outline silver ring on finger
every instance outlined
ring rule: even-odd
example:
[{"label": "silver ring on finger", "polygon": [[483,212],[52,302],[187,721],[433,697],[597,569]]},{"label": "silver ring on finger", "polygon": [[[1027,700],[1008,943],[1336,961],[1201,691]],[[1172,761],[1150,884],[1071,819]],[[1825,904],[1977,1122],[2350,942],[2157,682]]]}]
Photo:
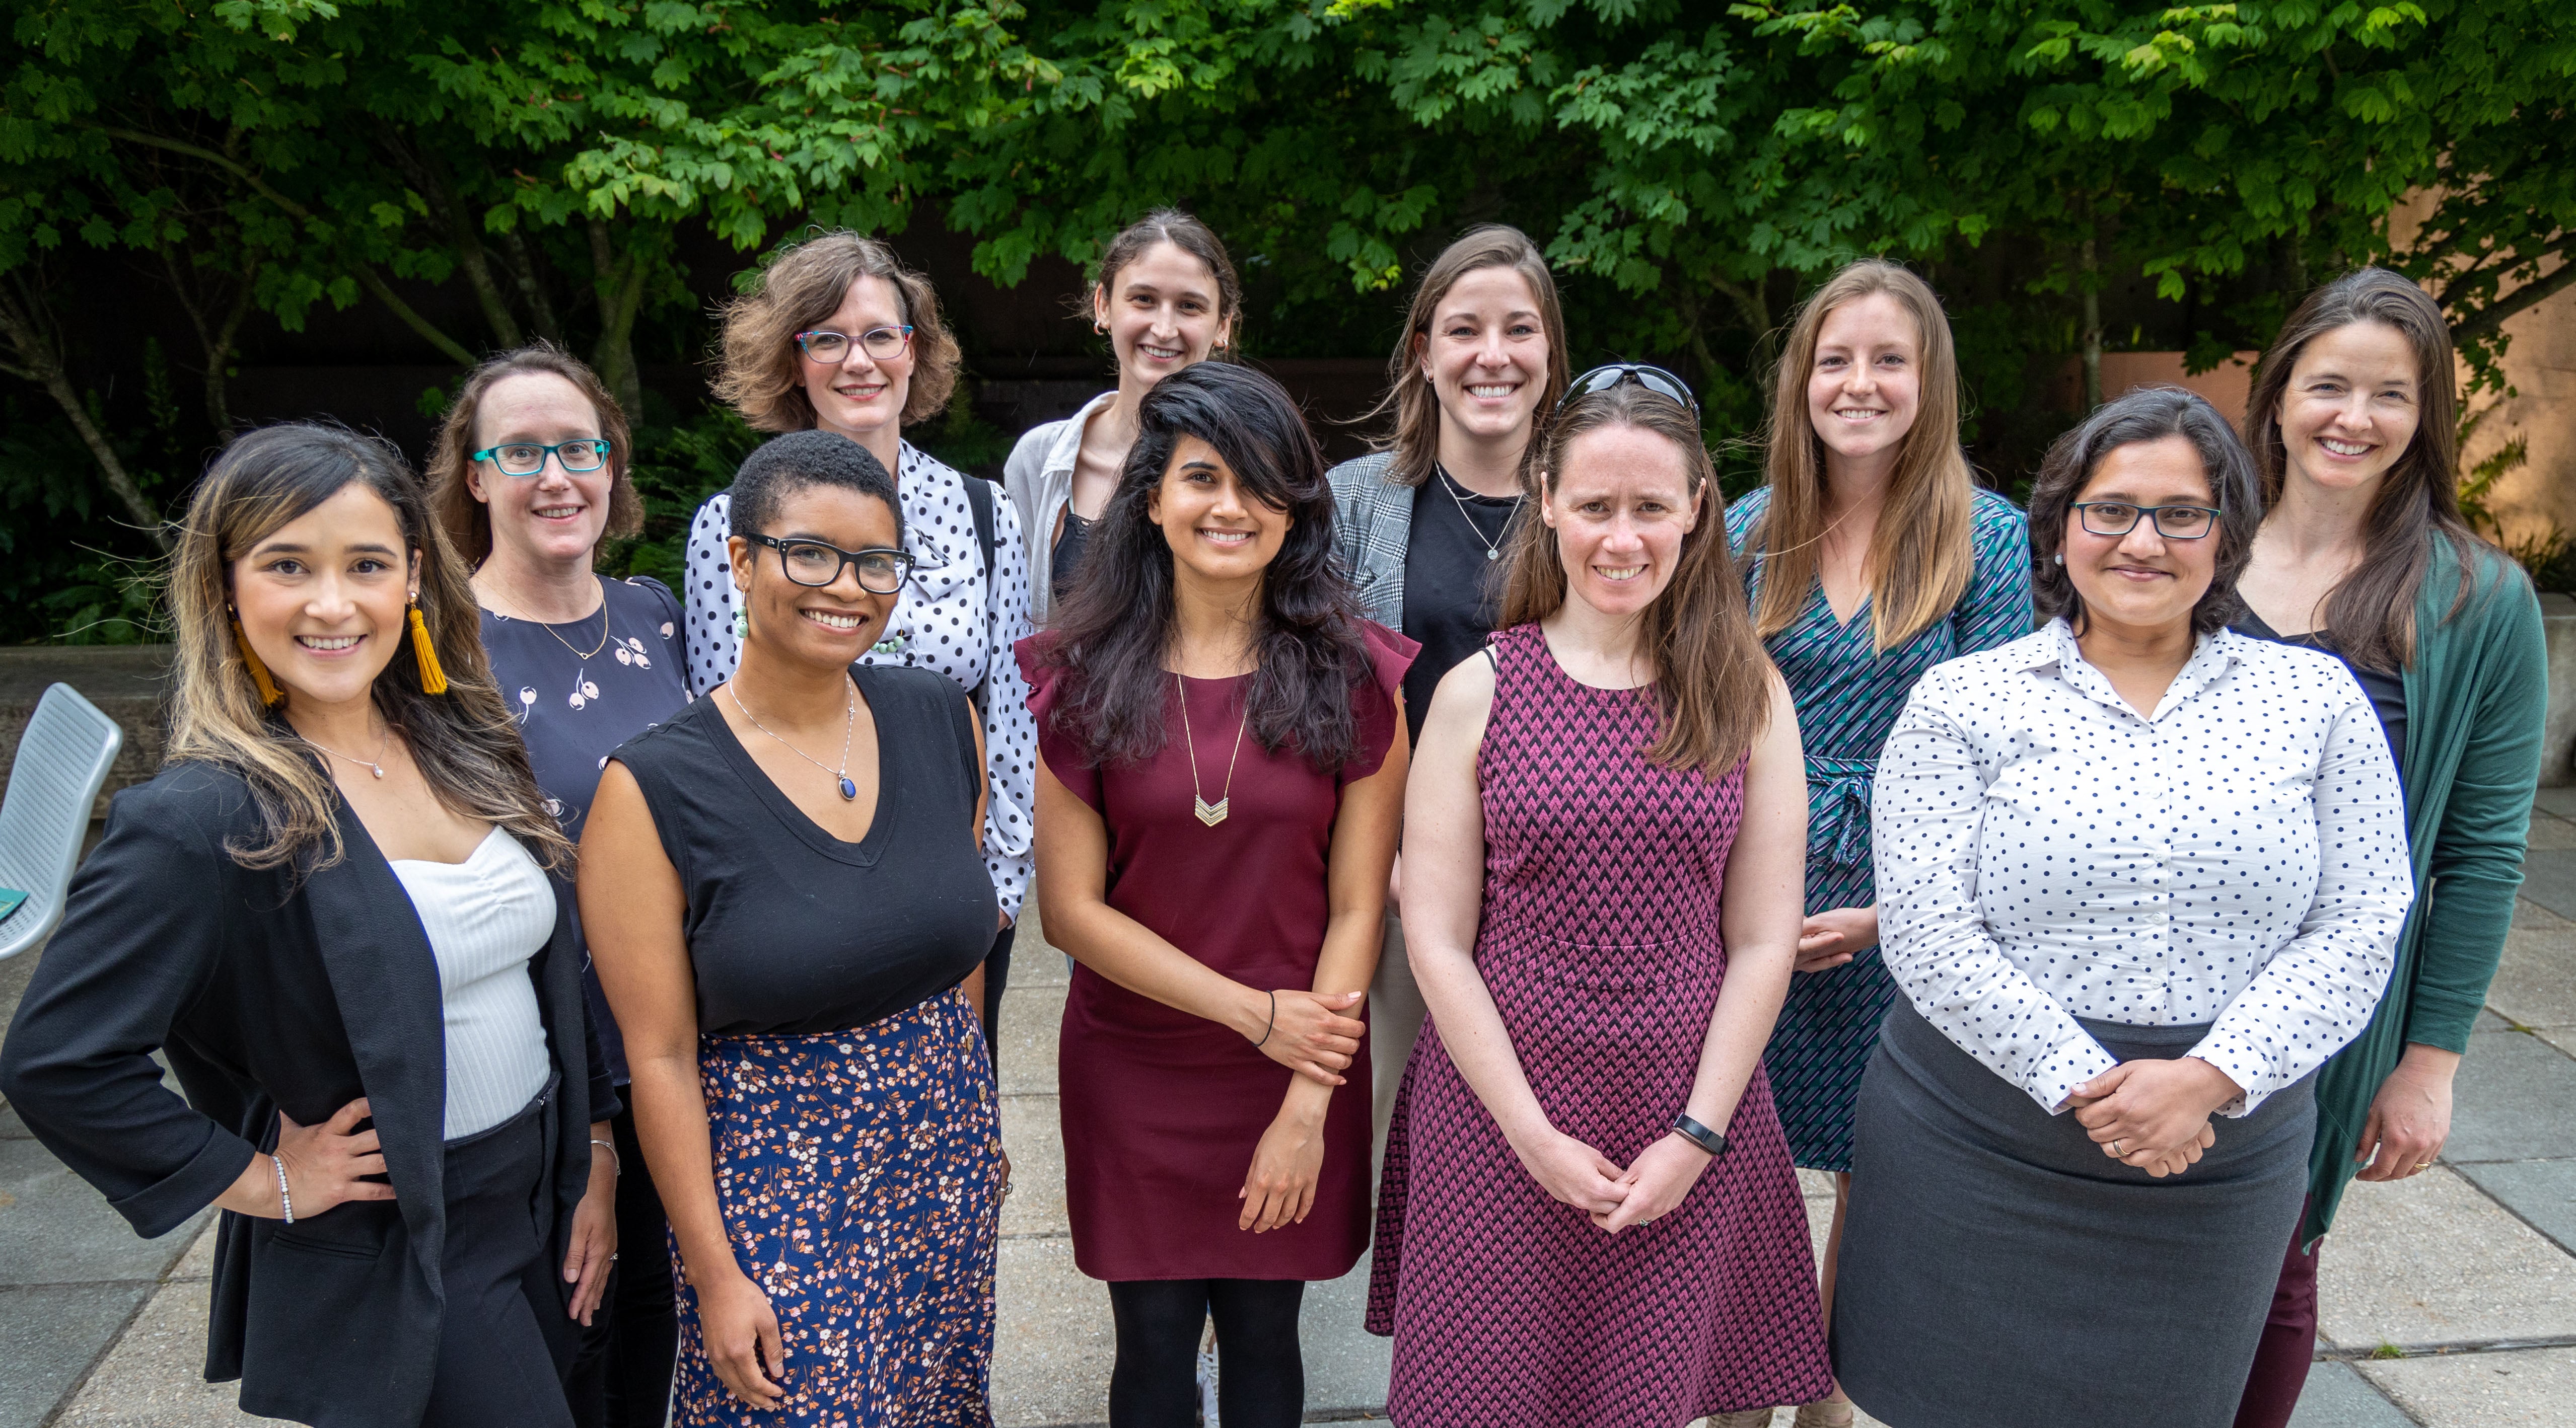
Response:
[{"label": "silver ring on finger", "polygon": [[2122,1145],[2122,1139],[2116,1138],[2108,1144],[2110,1152],[2115,1158],[2123,1156]]}]

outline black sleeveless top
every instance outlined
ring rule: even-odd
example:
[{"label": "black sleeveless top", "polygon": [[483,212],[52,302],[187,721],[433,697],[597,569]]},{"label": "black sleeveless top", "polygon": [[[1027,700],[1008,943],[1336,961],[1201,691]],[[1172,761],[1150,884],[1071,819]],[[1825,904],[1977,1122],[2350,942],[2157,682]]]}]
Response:
[{"label": "black sleeveless top", "polygon": [[960,983],[989,953],[998,923],[998,906],[981,854],[974,812],[982,781],[969,701],[953,682],[925,668],[853,666],[851,675],[877,726],[879,771],[877,813],[863,841],[846,843],[816,825],[762,772],[722,717],[717,692],[621,745],[612,757],[626,765],[640,787],[686,896],[684,932],[693,965],[699,1031],[720,1036],[826,1034],[897,1014]]}]

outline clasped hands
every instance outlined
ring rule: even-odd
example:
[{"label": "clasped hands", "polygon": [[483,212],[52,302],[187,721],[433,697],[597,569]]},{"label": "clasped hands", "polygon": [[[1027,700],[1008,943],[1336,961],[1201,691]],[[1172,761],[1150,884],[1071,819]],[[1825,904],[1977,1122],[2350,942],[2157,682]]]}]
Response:
[{"label": "clasped hands", "polygon": [[1584,1141],[1547,1126],[1509,1141],[1527,1171],[1551,1197],[1585,1213],[1595,1227],[1613,1235],[1631,1226],[1656,1221],[1676,1208],[1714,1157],[1677,1133],[1668,1133],[1645,1148],[1630,1166],[1622,1168]]},{"label": "clasped hands", "polygon": [[2215,1140],[2210,1116],[2242,1095],[2243,1089],[2211,1063],[2192,1057],[2167,1060],[2145,1059],[2127,1061],[2075,1087],[2065,1104],[2105,1155],[2159,1178],[2179,1174],[2198,1161]]}]

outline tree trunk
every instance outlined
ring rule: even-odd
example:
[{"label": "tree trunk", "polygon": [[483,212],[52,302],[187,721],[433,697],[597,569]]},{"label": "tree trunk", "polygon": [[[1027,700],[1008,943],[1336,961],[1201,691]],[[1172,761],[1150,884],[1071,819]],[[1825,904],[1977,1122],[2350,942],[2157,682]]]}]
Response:
[{"label": "tree trunk", "polygon": [[253,292],[251,275],[246,274],[243,284],[217,333],[206,349],[205,398],[207,416],[214,430],[227,440],[235,433],[228,402],[228,368],[239,331],[250,310]]},{"label": "tree trunk", "polygon": [[2095,238],[2087,236],[2081,244],[2082,275],[2081,279],[2083,392],[2084,410],[2088,415],[2102,405],[2104,397],[2101,373],[2102,331],[2098,286],[2099,270]]},{"label": "tree trunk", "polygon": [[536,268],[534,258],[519,231],[514,226],[501,235],[507,263],[514,281],[528,305],[539,337],[560,346],[564,343],[563,331]]},{"label": "tree trunk", "polygon": [[163,516],[152,506],[81,403],[60,356],[47,339],[32,308],[21,304],[18,294],[0,290],[0,331],[4,331],[17,360],[8,366],[11,375],[39,383],[60,406],[100,466],[107,486],[162,551],[171,549]]},{"label": "tree trunk", "polygon": [[448,225],[460,265],[466,275],[494,337],[502,349],[516,349],[524,344],[521,329],[492,273],[487,256],[464,200],[458,195],[435,157],[426,154],[414,156],[395,134],[387,140],[414,180],[427,188],[431,204]]},{"label": "tree trunk", "polygon": [[640,373],[633,352],[632,335],[645,284],[653,265],[639,244],[619,256],[604,220],[591,218],[589,229],[602,322],[591,364],[633,421],[641,415]]}]

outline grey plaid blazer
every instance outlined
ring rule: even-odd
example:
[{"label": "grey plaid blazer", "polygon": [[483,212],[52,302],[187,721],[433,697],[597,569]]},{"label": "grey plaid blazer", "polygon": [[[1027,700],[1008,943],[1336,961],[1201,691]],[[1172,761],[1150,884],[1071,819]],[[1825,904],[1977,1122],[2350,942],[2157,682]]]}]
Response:
[{"label": "grey plaid blazer", "polygon": [[1363,615],[1391,630],[1402,629],[1405,565],[1416,489],[1387,479],[1392,454],[1378,451],[1332,467],[1328,475],[1336,506],[1336,556],[1361,605]]}]

